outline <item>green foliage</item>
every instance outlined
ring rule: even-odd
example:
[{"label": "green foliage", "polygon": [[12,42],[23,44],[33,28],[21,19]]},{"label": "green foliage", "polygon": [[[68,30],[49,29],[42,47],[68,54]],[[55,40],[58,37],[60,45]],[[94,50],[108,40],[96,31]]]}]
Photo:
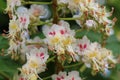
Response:
[{"label": "green foliage", "polygon": [[[19,62],[11,60],[9,56],[0,56],[0,80],[5,80],[4,77],[7,77],[12,79],[15,73],[19,71],[16,69],[22,65],[18,64],[18,63]],[[80,74],[83,78],[84,76],[82,75],[87,75],[87,77],[84,77],[88,80],[119,80],[120,78],[120,64],[117,64],[115,69],[111,71],[113,72],[112,73],[110,79],[104,78],[100,76],[102,75],[98,74],[98,75],[93,77],[90,73],[89,75],[90,71],[91,70],[87,69],[85,71],[85,72]],[[117,56],[118,55],[120,55],[120,43],[117,39],[115,35],[114,35],[110,37],[109,37],[106,42],[106,48],[107,48],[113,51],[113,54]],[[76,33],[76,37],[79,38],[80,38],[84,35],[85,35],[92,41],[99,41],[97,42],[101,43],[102,39],[101,40],[102,34],[92,31],[88,31],[82,30],[84,31],[79,31]],[[120,14],[120,9],[119,9],[120,7],[119,2],[120,4],[120,0],[108,0],[107,2],[107,6],[108,6],[112,7],[111,6],[115,8],[115,12],[114,12],[113,16],[116,16],[118,19],[118,21],[116,25],[114,26],[116,26],[115,30],[118,32],[120,28],[119,27],[120,23],[120,19],[119,12]],[[7,50],[8,46],[9,48],[8,41],[8,40],[1,36],[0,37],[0,53],[1,55],[1,50],[3,49]],[[41,75],[40,73],[41,77],[50,76],[50,74],[53,74],[54,70],[54,65],[53,63],[49,63],[48,65],[48,69],[47,72],[41,73]],[[4,0],[0,0],[0,13],[3,12],[3,11],[6,6],[5,6],[6,4]],[[36,34],[35,34],[30,37],[33,37],[37,35],[41,38],[44,38],[44,36],[41,32]],[[79,67],[81,66],[76,67],[78,68],[72,68],[75,70],[79,70]],[[72,69],[66,69],[66,71],[70,71]]]}]

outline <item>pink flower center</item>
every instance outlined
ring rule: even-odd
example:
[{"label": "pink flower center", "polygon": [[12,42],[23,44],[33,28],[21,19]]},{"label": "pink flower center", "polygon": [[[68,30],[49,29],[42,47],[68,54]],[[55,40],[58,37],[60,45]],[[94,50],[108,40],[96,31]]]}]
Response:
[{"label": "pink flower center", "polygon": [[41,53],[37,53],[36,56],[42,58],[40,59],[44,59],[44,53],[43,52]]},{"label": "pink flower center", "polygon": [[73,76],[72,79],[73,80],[75,80]]},{"label": "pink flower center", "polygon": [[60,30],[60,32],[63,36],[66,32],[67,34],[67,30]]},{"label": "pink flower center", "polygon": [[20,78],[19,80],[26,80],[24,78]]},{"label": "pink flower center", "polygon": [[87,48],[87,44],[82,45],[82,44],[77,45],[79,46],[80,50],[83,50]]},{"label": "pink flower center", "polygon": [[57,79],[55,80],[63,80],[64,78],[62,75],[61,77],[57,77]]},{"label": "pink flower center", "polygon": [[21,23],[25,24],[27,20],[25,17],[20,17],[20,23]]},{"label": "pink flower center", "polygon": [[49,35],[55,36],[56,32],[54,30],[53,32],[49,32]]}]

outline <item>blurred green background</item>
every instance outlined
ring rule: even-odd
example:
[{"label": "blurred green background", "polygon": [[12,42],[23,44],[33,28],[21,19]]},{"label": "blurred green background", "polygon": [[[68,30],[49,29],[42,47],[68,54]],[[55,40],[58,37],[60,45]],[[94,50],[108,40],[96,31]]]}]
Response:
[{"label": "blurred green background", "polygon": [[[104,4],[107,8],[110,11],[113,6],[114,8],[114,12],[112,17],[116,17],[118,19],[114,28],[115,32],[116,33],[112,36],[108,38],[106,47],[109,49],[111,49],[118,60],[119,62],[113,70],[111,70],[112,74],[111,74],[110,78],[102,78],[100,77],[102,76],[98,75],[95,77],[90,77],[92,76],[87,73],[84,74],[86,75],[90,75],[87,78],[87,80],[120,80],[120,0],[106,0],[106,3]],[[17,68],[21,66],[17,61],[10,60],[10,58],[8,55],[7,57],[5,56],[6,57],[1,56],[3,55],[2,52],[3,48],[6,49],[8,48],[8,40],[1,36],[3,32],[3,30],[9,31],[8,30],[9,19],[7,14],[4,14],[4,10],[6,7],[6,0],[0,0],[0,80],[7,80],[3,77],[5,76],[9,78],[10,76],[11,80],[13,80],[12,78],[15,73],[17,72]],[[97,33],[92,33],[92,31],[87,32],[87,35],[85,31],[84,31],[80,33],[79,32],[75,35],[78,37],[80,37],[84,35],[85,34],[93,41],[99,41],[100,37],[98,36],[102,35]],[[36,0],[38,1],[40,0]]]}]

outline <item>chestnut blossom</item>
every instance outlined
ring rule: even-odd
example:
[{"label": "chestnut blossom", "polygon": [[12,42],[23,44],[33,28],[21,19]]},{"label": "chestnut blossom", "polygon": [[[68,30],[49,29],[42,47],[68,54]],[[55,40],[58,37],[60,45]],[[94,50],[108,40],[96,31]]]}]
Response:
[{"label": "chestnut blossom", "polygon": [[96,24],[97,23],[93,20],[86,20],[86,21],[85,25],[89,28],[93,28],[92,27],[94,28],[97,27]]},{"label": "chestnut blossom", "polygon": [[28,14],[28,9],[24,7],[18,7],[16,13],[18,17],[19,25],[20,29],[28,29],[28,26],[30,22],[29,13]]},{"label": "chestnut blossom", "polygon": [[74,57],[75,54],[73,50],[72,45],[75,41],[74,34],[75,36],[75,34],[74,30],[70,30],[69,24],[64,21],[60,21],[58,24],[57,26],[57,24],[53,24],[51,27],[45,26],[43,28],[43,32],[46,37],[44,40],[45,43],[49,45],[47,46],[51,47],[49,48],[56,51],[55,52],[58,54],[56,55],[63,55],[61,54],[65,55],[66,54],[66,50],[67,51],[69,55],[74,59],[72,60],[75,60]]},{"label": "chestnut blossom", "polygon": [[38,5],[35,4],[31,5],[31,6],[29,10],[30,15],[32,19],[39,18],[37,17],[42,18],[48,18],[51,14],[48,8],[48,6],[44,5]]},{"label": "chestnut blossom", "polygon": [[10,11],[13,13],[13,11],[14,11],[16,6],[20,6],[21,4],[21,0],[7,0],[7,8],[5,9],[7,12]]},{"label": "chestnut blossom", "polygon": [[15,17],[14,15],[12,20],[10,20],[9,27],[9,36],[15,37],[16,33],[20,31],[19,24],[18,26],[18,21],[16,19],[16,15]]},{"label": "chestnut blossom", "polygon": [[[92,26],[93,27],[97,27],[98,25],[99,24],[103,26],[104,26],[104,30],[108,36],[110,34],[107,33],[106,26],[107,28],[109,24],[110,25],[113,27],[115,23],[115,21],[114,20],[110,20],[109,17],[111,17],[111,16],[113,12],[113,8],[112,9],[111,13],[110,11],[109,13],[106,9],[106,7],[103,7],[100,5],[94,0],[75,0],[79,6],[78,5],[77,11],[80,13],[76,15],[73,15],[73,17],[80,17],[80,19],[75,21],[78,23],[76,24],[78,24],[82,27],[81,23],[82,24],[84,24],[83,21],[86,21],[85,25],[89,28]],[[90,17],[91,19],[91,20],[87,18]],[[90,21],[93,19],[95,21]],[[76,7],[76,5],[73,6]],[[72,7],[71,9],[73,10]],[[91,26],[90,24],[91,22]],[[83,18],[84,17],[86,18]],[[111,31],[111,28],[110,29]]]},{"label": "chestnut blossom", "polygon": [[74,51],[78,53],[79,55],[83,55],[85,50],[89,48],[90,44],[90,40],[85,36],[81,39],[77,39],[76,43],[72,46],[74,46]]},{"label": "chestnut blossom", "polygon": [[65,72],[59,72],[57,76],[57,74],[52,75],[52,80],[67,80],[65,78],[67,77],[67,73]]},{"label": "chestnut blossom", "polygon": [[79,72],[77,71],[70,71],[72,72],[68,72],[68,74],[65,72],[59,72],[58,76],[57,74],[52,75],[52,80],[82,80],[79,75]]},{"label": "chestnut blossom", "polygon": [[39,73],[44,72],[46,68],[46,64],[45,63],[47,60],[49,56],[47,50],[43,48],[38,48],[40,49],[36,48],[34,48],[30,51],[31,52],[26,54],[27,58],[27,60],[26,64],[23,65],[21,69],[20,67],[19,69],[21,72],[20,76],[21,74],[23,77],[24,78],[27,80],[32,80],[33,79],[37,80],[37,78],[41,79],[38,75]]},{"label": "chestnut blossom", "polygon": [[73,47],[75,47],[74,51],[79,54],[82,59],[81,59],[86,66],[86,67],[91,68],[92,68],[93,71],[98,72],[103,72],[104,73],[106,69],[112,68],[111,64],[110,66],[111,63],[114,64],[116,63],[116,60],[114,58],[114,56],[113,56],[111,51],[105,48],[101,47],[101,45],[99,43],[95,42],[93,43],[88,40],[86,36],[84,36],[81,40],[77,40],[79,41],[75,44],[77,45]]}]

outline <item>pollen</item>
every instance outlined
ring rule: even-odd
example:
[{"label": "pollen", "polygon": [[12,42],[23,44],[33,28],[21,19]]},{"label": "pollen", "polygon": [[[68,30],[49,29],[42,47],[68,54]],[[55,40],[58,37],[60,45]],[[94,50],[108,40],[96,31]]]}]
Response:
[{"label": "pollen", "polygon": [[29,65],[33,68],[37,68],[38,66],[38,64],[36,62],[32,61]]},{"label": "pollen", "polygon": [[53,44],[58,43],[60,41],[59,37],[54,37],[51,41]]},{"label": "pollen", "polygon": [[14,30],[18,28],[17,24],[13,23],[10,25],[10,29]]},{"label": "pollen", "polygon": [[95,52],[91,52],[93,53],[89,53],[88,55],[91,59],[92,58],[97,56],[97,53]]},{"label": "pollen", "polygon": [[82,0],[74,0],[74,1],[76,4],[80,2]]},{"label": "pollen", "polygon": [[69,38],[65,40],[63,40],[63,44],[65,45],[68,45],[72,43],[71,39]]}]

